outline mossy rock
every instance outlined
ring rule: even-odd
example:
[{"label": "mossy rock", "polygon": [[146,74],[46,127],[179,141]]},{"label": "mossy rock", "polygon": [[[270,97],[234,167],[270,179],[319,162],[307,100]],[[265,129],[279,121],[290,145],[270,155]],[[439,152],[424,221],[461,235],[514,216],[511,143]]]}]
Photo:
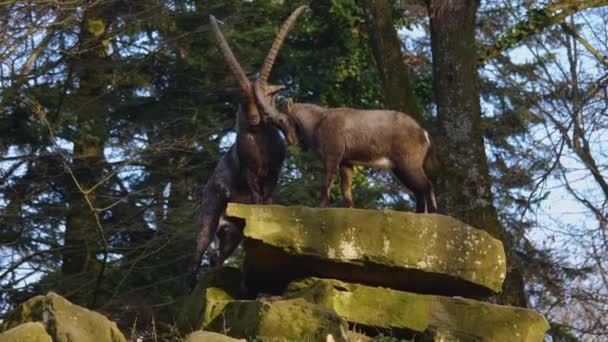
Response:
[{"label": "mossy rock", "polygon": [[51,336],[46,332],[44,325],[38,322],[28,322],[12,328],[0,334],[0,341],[5,342],[52,342]]},{"label": "mossy rock", "polygon": [[299,298],[289,300],[275,299],[241,300],[229,302],[220,314],[207,326],[206,330],[214,331],[237,338],[254,338],[264,341],[325,341],[328,334],[332,335],[336,341],[345,341],[344,337],[347,333],[348,329],[347,323],[332,310]]},{"label": "mossy rock", "polygon": [[179,302],[181,308],[177,320],[178,329],[185,334],[197,330],[204,329],[223,308],[230,300],[242,298],[242,275],[239,269],[231,267],[224,267],[219,269],[205,271],[200,277],[197,285],[190,295],[182,298]]},{"label": "mossy rock", "polygon": [[54,292],[50,292],[44,296],[40,295],[29,299],[17,307],[13,312],[9,314],[0,326],[0,331],[7,330],[27,322],[40,322],[45,326],[46,330],[55,342],[69,342],[73,341],[84,342],[126,342],[125,337],[118,328],[116,324],[103,315],[74,304]]},{"label": "mossy rock", "polygon": [[493,341],[497,342],[524,341],[542,341],[549,326],[543,316],[531,310],[521,308],[497,305],[468,299],[431,295],[424,295],[378,287],[373,287],[342,282],[337,280],[310,278],[290,284],[285,295],[288,298],[302,298],[331,309],[350,323],[361,328],[365,327],[369,331],[389,331],[393,333],[401,332],[403,336],[418,336],[417,340],[446,341]]},{"label": "mossy rock", "polygon": [[451,295],[479,298],[500,292],[506,271],[505,255],[502,243],[484,231],[469,226],[453,218],[437,214],[417,214],[399,211],[334,208],[319,208],[245,205],[230,203],[227,210],[228,215],[244,218],[246,222],[244,248],[246,253],[244,261],[247,287],[256,291],[280,294],[290,280],[312,276],[330,278],[421,293]]},{"label": "mossy rock", "polygon": [[203,331],[196,331],[188,335],[184,340],[184,342],[247,342],[243,339],[235,339],[231,337],[221,334],[213,332]]}]

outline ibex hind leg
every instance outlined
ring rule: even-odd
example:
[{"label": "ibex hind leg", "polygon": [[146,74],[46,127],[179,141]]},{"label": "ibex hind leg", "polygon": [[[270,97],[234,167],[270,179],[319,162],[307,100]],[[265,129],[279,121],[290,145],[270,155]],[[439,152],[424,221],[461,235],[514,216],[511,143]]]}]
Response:
[{"label": "ibex hind leg", "polygon": [[196,284],[201,261],[210,244],[214,238],[217,231],[219,220],[226,207],[227,199],[221,192],[217,192],[214,194],[203,194],[204,198],[202,208],[202,212],[200,218],[200,229],[197,238],[197,243],[192,268],[188,278],[190,289],[193,290]]},{"label": "ibex hind leg", "polygon": [[201,262],[204,254],[208,248],[215,235],[220,215],[201,215],[201,229],[198,234],[197,239],[197,244],[195,254],[191,271],[188,278],[188,282],[191,290],[193,290],[196,285]]},{"label": "ibex hind leg", "polygon": [[401,182],[405,186],[414,193],[416,200],[416,213],[424,213],[436,211],[436,207],[433,203],[432,197],[434,199],[431,182],[429,180],[426,176],[422,168],[395,167],[392,171]]}]

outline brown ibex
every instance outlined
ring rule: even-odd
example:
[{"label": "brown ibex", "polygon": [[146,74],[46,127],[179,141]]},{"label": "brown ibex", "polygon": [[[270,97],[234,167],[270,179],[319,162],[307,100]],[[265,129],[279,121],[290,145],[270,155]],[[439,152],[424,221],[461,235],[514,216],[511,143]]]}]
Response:
[{"label": "brown ibex", "polygon": [[226,154],[221,157],[213,173],[203,188],[200,224],[193,264],[189,277],[190,287],[194,288],[203,255],[216,235],[219,241],[219,249],[211,259],[211,266],[220,266],[238,245],[242,237],[244,223],[241,219],[225,216],[225,210],[228,202],[267,204],[271,203],[271,199],[285,155],[286,148],[277,127],[283,130],[288,143],[293,143],[297,138],[286,116],[277,112],[265,113],[258,107],[260,99],[271,106],[274,102],[274,96],[283,86],[268,85],[267,80],[279,50],[296,19],[307,6],[301,6],[294,11],[284,23],[262,65],[259,78],[253,82],[249,80],[231,50],[222,34],[214,17],[210,16],[211,27],[224,58],[238,81],[242,95],[237,116],[237,132],[236,141]]},{"label": "brown ibex", "polygon": [[[318,154],[325,167],[325,177],[322,189],[322,198],[320,206],[327,207],[330,202],[330,189],[333,184],[336,173],[340,171],[342,192],[346,207],[353,207],[352,193],[353,165],[362,165],[380,169],[389,169],[408,188],[414,193],[416,200],[416,212],[435,212],[437,208],[432,185],[422,167],[432,150],[432,144],[428,134],[413,118],[404,113],[390,110],[364,110],[349,108],[325,108],[312,104],[294,103],[289,99],[286,112],[300,139],[301,145],[312,149]],[[278,111],[274,105],[260,96],[258,100],[266,112],[278,115]]]}]

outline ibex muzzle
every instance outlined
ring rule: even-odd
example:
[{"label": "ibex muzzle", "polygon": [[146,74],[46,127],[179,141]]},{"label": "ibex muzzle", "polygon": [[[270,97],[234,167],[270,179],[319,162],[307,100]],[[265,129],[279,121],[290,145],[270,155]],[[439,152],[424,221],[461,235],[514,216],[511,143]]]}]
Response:
[{"label": "ibex muzzle", "polygon": [[[306,6],[301,6],[294,11],[284,23],[262,65],[260,77],[253,82],[248,79],[222,34],[214,17],[210,15],[210,24],[224,58],[238,81],[242,94],[237,119],[237,135],[235,143],[226,154],[221,157],[213,173],[204,187],[197,246],[189,279],[191,290],[195,287],[202,257],[217,233],[220,244],[218,252],[211,259],[212,266],[219,266],[233,252],[242,238],[243,220],[225,216],[225,210],[228,202],[264,204],[271,203],[271,199],[285,155],[286,148],[277,127],[282,129],[288,143],[294,143],[297,138],[293,127],[286,116],[277,112],[267,112],[264,107],[274,105],[274,96],[283,86],[268,85],[267,80],[279,50],[296,19],[305,10]],[[259,104],[263,100],[264,106]]]}]

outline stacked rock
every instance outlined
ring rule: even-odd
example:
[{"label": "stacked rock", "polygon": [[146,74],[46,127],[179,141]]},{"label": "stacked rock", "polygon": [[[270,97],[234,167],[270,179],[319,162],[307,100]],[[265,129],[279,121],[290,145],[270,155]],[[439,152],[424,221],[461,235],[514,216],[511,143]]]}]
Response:
[{"label": "stacked rock", "polygon": [[180,328],[185,331],[208,330],[239,338],[257,338],[272,340],[295,340],[324,341],[329,337],[336,341],[366,341],[378,335],[429,341],[542,341],[549,326],[542,316],[528,309],[491,304],[479,300],[500,292],[506,273],[506,259],[502,244],[487,233],[445,215],[335,208],[324,209],[301,207],[263,206],[230,204],[226,213],[246,220],[244,244],[245,256],[242,269],[225,268],[205,273],[192,295],[185,304],[179,319]]},{"label": "stacked rock", "polygon": [[106,316],[74,304],[63,297],[53,292],[33,297],[22,303],[8,315],[4,319],[0,324],[0,341],[5,342],[70,342],[74,341],[83,342],[126,342],[127,340],[114,322],[110,321]]}]

